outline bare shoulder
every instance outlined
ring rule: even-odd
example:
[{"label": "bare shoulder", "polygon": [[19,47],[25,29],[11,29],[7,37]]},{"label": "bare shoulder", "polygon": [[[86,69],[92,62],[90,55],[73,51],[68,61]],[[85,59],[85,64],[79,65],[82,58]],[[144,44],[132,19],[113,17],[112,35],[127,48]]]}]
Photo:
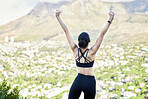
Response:
[{"label": "bare shoulder", "polygon": [[90,55],[95,56],[96,53],[95,52],[93,46],[89,49],[89,51]]},{"label": "bare shoulder", "polygon": [[88,54],[88,59],[92,61],[95,60],[95,56],[94,52],[92,48],[90,48]]}]

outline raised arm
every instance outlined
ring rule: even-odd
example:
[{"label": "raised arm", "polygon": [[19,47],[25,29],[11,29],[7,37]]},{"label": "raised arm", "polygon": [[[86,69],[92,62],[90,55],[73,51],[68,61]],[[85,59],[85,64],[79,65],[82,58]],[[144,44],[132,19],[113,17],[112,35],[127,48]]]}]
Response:
[{"label": "raised arm", "polygon": [[71,34],[66,26],[63,22],[61,18],[60,19],[60,15],[61,11],[57,10],[56,13],[56,17],[58,21],[60,24],[60,25],[64,31],[66,35],[68,42],[72,50],[75,51],[75,50],[77,47],[77,46],[74,41]]},{"label": "raised arm", "polygon": [[114,12],[110,12],[109,15],[110,17],[103,29],[102,29],[100,34],[96,41],[96,42],[91,48],[91,50],[92,54],[96,54],[96,53],[99,48],[101,44],[105,34],[109,28],[114,18],[114,14],[115,16]]}]

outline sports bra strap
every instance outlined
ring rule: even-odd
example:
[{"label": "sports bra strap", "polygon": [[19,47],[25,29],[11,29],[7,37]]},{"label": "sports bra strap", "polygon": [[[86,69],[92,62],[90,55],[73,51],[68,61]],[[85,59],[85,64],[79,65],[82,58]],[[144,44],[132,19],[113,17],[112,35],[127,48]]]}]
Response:
[{"label": "sports bra strap", "polygon": [[87,57],[89,49],[88,50],[86,54],[86,58]]},{"label": "sports bra strap", "polygon": [[[79,47],[78,50],[78,59],[77,59],[80,63],[80,59],[83,57],[85,60],[85,62],[91,62],[86,58],[88,54],[89,49],[87,49],[82,53],[81,49]],[[81,56],[79,58],[79,51],[80,49]],[[83,55],[86,53],[86,57]],[[87,51],[87,54],[86,52]]]},{"label": "sports bra strap", "polygon": [[[81,49],[79,48],[82,56],[83,55],[84,57],[85,52],[89,49],[87,49],[82,53]],[[78,51],[78,53],[79,53],[79,52]]]}]

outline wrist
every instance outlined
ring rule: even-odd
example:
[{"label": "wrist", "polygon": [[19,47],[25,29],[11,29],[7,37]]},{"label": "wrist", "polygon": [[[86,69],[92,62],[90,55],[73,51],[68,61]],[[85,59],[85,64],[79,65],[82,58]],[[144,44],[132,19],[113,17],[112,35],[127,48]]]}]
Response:
[{"label": "wrist", "polygon": [[113,18],[110,18],[108,21],[109,24],[111,24],[113,20]]},{"label": "wrist", "polygon": [[61,17],[60,16],[56,16],[57,19]]},{"label": "wrist", "polygon": [[110,17],[109,20],[110,21],[112,22],[114,18],[112,17]]},{"label": "wrist", "polygon": [[110,24],[112,23],[110,20],[106,21]]}]

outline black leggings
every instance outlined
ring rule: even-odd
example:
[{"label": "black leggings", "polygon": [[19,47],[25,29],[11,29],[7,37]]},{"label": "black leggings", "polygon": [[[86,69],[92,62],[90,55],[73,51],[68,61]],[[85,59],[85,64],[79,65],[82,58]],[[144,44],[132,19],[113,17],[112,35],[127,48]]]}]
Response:
[{"label": "black leggings", "polygon": [[94,76],[90,76],[81,74],[78,74],[73,83],[70,89],[70,90],[69,94],[68,99],[79,99],[80,95],[83,90],[84,93],[84,99],[95,99],[96,89],[96,81]]}]

